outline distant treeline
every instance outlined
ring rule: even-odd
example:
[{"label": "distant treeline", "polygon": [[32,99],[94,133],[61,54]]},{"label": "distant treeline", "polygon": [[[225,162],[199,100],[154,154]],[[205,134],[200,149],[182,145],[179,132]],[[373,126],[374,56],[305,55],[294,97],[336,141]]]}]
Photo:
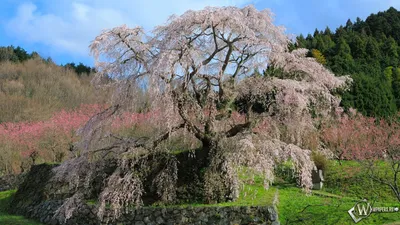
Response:
[{"label": "distant treeline", "polygon": [[[0,62],[9,61],[17,63],[18,62],[22,62],[35,58],[39,58],[48,63],[54,63],[52,59],[50,57],[46,59],[42,58],[38,53],[34,51],[30,53],[29,53],[24,49],[21,47],[8,46],[6,47],[0,47]],[[95,69],[89,66],[87,66],[82,63],[76,64],[72,62],[64,65],[61,65],[62,67],[69,68],[75,71],[78,75],[79,76],[84,74],[88,75],[91,73],[95,72]]]}]

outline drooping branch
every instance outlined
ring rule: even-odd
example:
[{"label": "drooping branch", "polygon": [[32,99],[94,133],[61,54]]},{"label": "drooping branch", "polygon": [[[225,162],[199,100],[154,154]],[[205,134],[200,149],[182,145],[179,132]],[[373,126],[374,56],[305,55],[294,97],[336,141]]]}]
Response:
[{"label": "drooping branch", "polygon": [[[150,153],[154,149],[164,141],[168,139],[173,133],[185,127],[185,123],[181,123],[181,124],[172,128],[168,131],[160,135],[156,139],[151,139],[146,137],[138,138],[133,138],[119,137],[112,134],[109,136],[117,140],[111,143],[111,145],[85,153],[86,154],[91,154],[101,152],[106,152],[106,154],[113,152],[119,154],[129,151],[131,149],[142,148],[147,149]],[[105,157],[105,155],[102,156]]]},{"label": "drooping branch", "polygon": [[115,136],[113,137],[117,139],[117,141],[113,142],[111,145],[87,152],[83,155],[93,154],[101,152],[105,152],[106,153],[102,156],[103,158],[107,155],[112,152],[118,154],[124,153],[130,150],[130,149],[141,148],[147,148],[146,142],[148,138],[141,138],[137,139],[131,138],[120,138]]},{"label": "drooping branch", "polygon": [[117,35],[120,39],[123,44],[125,44],[128,49],[133,53],[134,53],[134,56],[126,59],[122,62],[125,63],[130,60],[134,59],[145,65],[146,65],[146,61],[141,57],[140,56],[138,52],[126,41],[126,38],[123,38],[121,35],[121,33],[114,33],[112,30],[111,32]]},{"label": "drooping branch", "polygon": [[120,108],[120,105],[116,105],[112,106],[102,112],[99,113],[94,116],[86,123],[84,127],[80,129],[77,133],[81,135],[84,141],[82,146],[86,151],[90,150],[89,148],[92,143],[97,141],[101,138],[100,136],[102,129],[105,124],[105,123],[109,122],[112,117],[117,113]]}]

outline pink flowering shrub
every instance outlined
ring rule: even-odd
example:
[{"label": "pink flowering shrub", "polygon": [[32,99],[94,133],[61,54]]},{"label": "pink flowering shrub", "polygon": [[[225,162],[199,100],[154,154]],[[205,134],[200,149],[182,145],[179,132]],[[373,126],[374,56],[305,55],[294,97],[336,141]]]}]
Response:
[{"label": "pink flowering shrub", "polygon": [[60,162],[66,155],[69,148],[76,139],[75,130],[87,122],[90,117],[104,109],[104,106],[98,105],[82,105],[77,110],[67,111],[63,110],[53,115],[50,119],[45,121],[31,122],[4,123],[0,124],[0,151],[2,156],[0,158],[0,173],[16,173],[24,170],[27,164],[34,163],[39,159],[46,162]]},{"label": "pink flowering shrub", "polygon": [[158,113],[156,112],[137,113],[133,112],[134,113],[128,112],[124,112],[114,119],[112,123],[111,127],[113,131],[118,131],[124,135],[135,136],[146,136],[150,134],[153,130],[155,126],[154,126],[158,117]]},{"label": "pink flowering shrub", "polygon": [[389,149],[398,148],[400,145],[400,135],[399,124],[395,122],[389,123],[383,120],[378,121],[374,118],[366,117],[360,114],[356,114],[351,116],[345,115],[338,120],[331,124],[325,125],[321,133],[322,139],[328,148],[332,151],[336,159],[341,160],[345,159],[352,160],[384,159],[386,156]]},{"label": "pink flowering shrub", "polygon": [[[78,141],[79,136],[76,135],[76,131],[81,127],[94,115],[105,109],[104,105],[82,105],[77,109],[69,111],[63,110],[54,114],[49,120],[32,122],[4,123],[0,124],[0,174],[18,173],[25,170],[32,164],[39,162],[60,162],[68,156],[68,153],[74,143]],[[156,110],[151,112],[141,113],[123,112],[112,121],[111,128],[111,132],[124,136],[137,137],[150,136],[154,134],[156,128],[156,124],[162,124],[161,117]],[[190,138],[186,138],[184,134],[177,134],[175,142],[171,144],[181,148],[195,145]]]},{"label": "pink flowering shrub", "polygon": [[342,116],[339,120],[325,126],[322,131],[322,139],[326,145],[333,153],[336,159],[341,160],[357,160],[363,165],[363,169],[369,176],[372,182],[377,182],[388,186],[400,202],[400,188],[398,178],[400,174],[400,123],[397,121],[386,121],[382,120],[378,121],[376,119],[363,116],[360,114],[354,114],[349,116],[347,115]]}]

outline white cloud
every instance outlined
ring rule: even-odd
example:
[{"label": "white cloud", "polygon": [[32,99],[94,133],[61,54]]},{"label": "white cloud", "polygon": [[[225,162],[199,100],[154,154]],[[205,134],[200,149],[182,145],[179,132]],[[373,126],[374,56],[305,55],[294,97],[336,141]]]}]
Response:
[{"label": "white cloud", "polygon": [[154,26],[165,22],[168,17],[173,14],[180,14],[189,9],[200,9],[206,6],[218,6],[231,5],[242,6],[254,2],[253,0],[171,0],[167,1],[163,0],[149,0],[143,1],[133,0],[75,0],[77,1],[63,0],[56,1],[50,0],[41,0],[40,4],[26,3],[20,4],[14,17],[7,21],[6,26],[7,31],[12,37],[20,40],[26,42],[43,44],[49,47],[52,52],[61,52],[68,53],[74,56],[88,56],[88,46],[91,40],[104,29],[114,27],[123,24],[130,26],[139,25],[143,26],[147,29],[151,29]]}]

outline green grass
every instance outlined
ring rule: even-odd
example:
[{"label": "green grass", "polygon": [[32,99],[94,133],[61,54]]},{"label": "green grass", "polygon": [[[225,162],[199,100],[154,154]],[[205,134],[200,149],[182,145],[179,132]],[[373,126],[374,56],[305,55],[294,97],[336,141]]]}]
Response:
[{"label": "green grass", "polygon": [[[387,185],[380,184],[372,181],[366,172],[364,167],[358,162],[354,161],[343,161],[341,165],[336,161],[330,161],[325,174],[325,191],[334,194],[340,195],[344,192],[346,196],[356,197],[354,198],[361,199],[365,198],[370,199],[375,199],[376,201],[387,202],[397,201],[395,196]],[[387,172],[389,179],[393,179],[390,176],[391,171],[388,165],[382,162],[379,162],[376,167],[377,172],[384,174]]]},{"label": "green grass", "polygon": [[[388,187],[383,185],[371,183],[369,178],[359,163],[351,161],[343,162],[341,166],[337,162],[331,161],[326,171],[325,178],[326,182],[323,190],[314,190],[311,195],[307,195],[304,191],[292,183],[288,183],[281,178],[276,179],[278,182],[268,190],[264,190],[262,176],[245,168],[239,173],[239,177],[245,184],[241,191],[238,201],[210,205],[204,204],[191,204],[179,205],[180,207],[229,206],[272,205],[273,203],[275,194],[278,193],[279,198],[278,203],[279,219],[282,224],[338,224],[342,225],[351,224],[355,224],[348,213],[348,210],[352,208],[360,199],[367,198],[376,200],[374,207],[381,206],[399,207],[400,203],[396,200]],[[372,213],[368,218],[361,220],[358,224],[385,224],[389,225],[400,224],[400,212],[396,213]],[[385,165],[382,163],[380,169],[384,169]]]},{"label": "green grass", "polygon": [[[198,203],[186,204],[163,206],[160,207],[215,207],[248,206],[272,206],[275,194],[277,189],[273,187],[267,190],[263,187],[258,185],[244,185],[238,199],[236,201],[211,204]],[[154,206],[157,207],[159,206]]]},{"label": "green grass", "polygon": [[[348,213],[348,210],[352,208],[358,200],[351,197],[343,197],[326,193],[322,191],[318,191],[310,196],[307,196],[300,188],[290,187],[279,187],[279,203],[278,208],[280,221],[282,225],[289,224],[339,224],[343,225],[348,224],[355,224]],[[395,213],[373,213],[367,218],[356,224],[393,224],[400,221],[400,212]],[[399,202],[384,202],[386,203],[376,202],[373,206],[400,206]]]},{"label": "green grass", "polygon": [[21,216],[11,215],[7,213],[7,209],[11,200],[12,197],[15,192],[15,190],[11,190],[13,191],[8,191],[0,192],[0,224],[3,225],[40,225],[42,224],[35,221],[27,219]]},{"label": "green grass", "polygon": [[272,187],[267,190],[262,186],[260,185],[248,185],[248,184],[243,187],[237,200],[233,202],[221,203],[217,205],[228,206],[262,206],[264,205],[271,206],[273,203],[277,188],[273,187]]},{"label": "green grass", "polygon": [[[388,186],[372,182],[362,165],[358,162],[352,161],[343,161],[341,165],[336,161],[330,161],[324,175],[325,180],[323,190],[314,190],[311,196],[307,196],[302,190],[291,185],[277,184],[279,195],[279,203],[278,207],[280,220],[281,224],[355,224],[347,212],[360,200],[366,198],[371,202],[375,201],[374,207],[383,206],[400,207],[400,204]],[[400,212],[395,213],[372,213],[368,218],[361,220],[358,224],[400,224]],[[388,165],[380,161],[377,165],[377,171],[383,173],[387,171]]]}]

